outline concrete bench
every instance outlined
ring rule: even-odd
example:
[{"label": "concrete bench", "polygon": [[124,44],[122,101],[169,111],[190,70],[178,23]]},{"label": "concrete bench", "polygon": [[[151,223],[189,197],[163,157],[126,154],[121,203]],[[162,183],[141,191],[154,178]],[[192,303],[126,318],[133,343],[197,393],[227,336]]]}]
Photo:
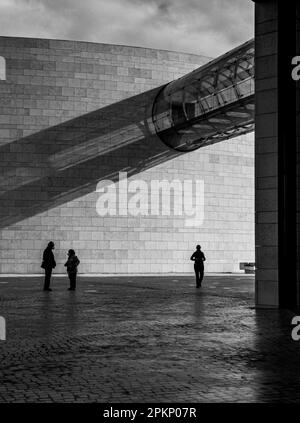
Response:
[{"label": "concrete bench", "polygon": [[247,273],[253,273],[251,274],[255,273],[255,263],[251,262],[240,262],[239,266],[240,268],[240,270],[244,270],[246,274]]}]

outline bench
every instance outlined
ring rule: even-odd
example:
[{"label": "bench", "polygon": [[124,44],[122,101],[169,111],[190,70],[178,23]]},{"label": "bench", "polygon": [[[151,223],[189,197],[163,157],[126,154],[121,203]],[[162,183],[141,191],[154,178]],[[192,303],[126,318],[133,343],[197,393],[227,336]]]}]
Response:
[{"label": "bench", "polygon": [[247,273],[253,273],[251,274],[255,273],[255,263],[251,262],[240,262],[239,266],[240,268],[240,270],[244,270],[246,274]]}]

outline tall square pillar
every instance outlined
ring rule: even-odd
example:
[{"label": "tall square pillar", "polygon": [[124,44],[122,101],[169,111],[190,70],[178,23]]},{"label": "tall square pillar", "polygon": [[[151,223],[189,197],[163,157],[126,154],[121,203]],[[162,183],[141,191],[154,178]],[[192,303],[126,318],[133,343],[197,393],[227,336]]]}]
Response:
[{"label": "tall square pillar", "polygon": [[255,207],[256,214],[255,219],[256,267],[256,306],[268,308],[295,308],[299,303],[299,267],[298,246],[300,238],[299,215],[299,201],[297,201],[297,193],[299,189],[298,158],[300,129],[297,120],[297,111],[299,107],[297,83],[292,77],[292,58],[300,53],[298,36],[300,2],[293,0],[286,2],[279,0],[262,0],[255,2],[255,155],[255,190],[256,194]]}]

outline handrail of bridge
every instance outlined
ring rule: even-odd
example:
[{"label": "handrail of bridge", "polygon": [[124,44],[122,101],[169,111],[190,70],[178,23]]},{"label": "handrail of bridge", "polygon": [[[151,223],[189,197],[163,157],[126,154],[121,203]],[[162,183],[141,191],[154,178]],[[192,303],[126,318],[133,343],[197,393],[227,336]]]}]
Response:
[{"label": "handrail of bridge", "polygon": [[152,113],[152,119],[157,134],[168,146],[180,151],[190,151],[206,145],[221,141],[252,131],[254,127],[254,40],[252,39],[218,58],[213,60],[188,74],[164,86],[154,101]]}]

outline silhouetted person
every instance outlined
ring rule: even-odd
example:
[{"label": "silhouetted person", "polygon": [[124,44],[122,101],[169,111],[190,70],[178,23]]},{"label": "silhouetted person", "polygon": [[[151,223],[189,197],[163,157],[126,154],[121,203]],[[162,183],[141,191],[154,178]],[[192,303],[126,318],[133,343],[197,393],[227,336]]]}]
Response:
[{"label": "silhouetted person", "polygon": [[43,253],[43,259],[41,267],[45,270],[44,291],[52,291],[52,289],[50,289],[50,282],[52,271],[52,269],[56,267],[56,263],[54,257],[53,251],[52,251],[54,248],[54,244],[51,240]]},{"label": "silhouetted person", "polygon": [[70,288],[67,289],[70,290],[76,290],[76,286],[77,266],[79,265],[80,261],[76,255],[75,256],[75,251],[71,248],[68,252],[68,259],[64,266],[66,266],[70,282]]},{"label": "silhouetted person", "polygon": [[197,288],[201,287],[202,282],[204,274],[204,262],[206,259],[204,254],[201,250],[201,246],[197,244],[196,249],[196,250],[192,255],[190,259],[195,262],[194,263],[194,267],[196,278],[196,286]]}]

